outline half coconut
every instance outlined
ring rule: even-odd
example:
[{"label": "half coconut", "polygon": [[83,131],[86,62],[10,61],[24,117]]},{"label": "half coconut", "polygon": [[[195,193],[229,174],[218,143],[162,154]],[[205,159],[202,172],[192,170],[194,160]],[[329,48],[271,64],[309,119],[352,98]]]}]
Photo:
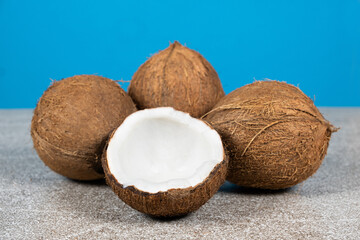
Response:
[{"label": "half coconut", "polygon": [[107,182],[119,198],[136,210],[153,216],[166,217],[184,215],[198,209],[211,198],[225,181],[227,169],[227,161],[222,142],[218,133],[203,121],[192,117],[188,114],[169,107],[163,107],[143,110],[136,112],[127,117],[123,123],[111,135],[104,151],[102,162]]}]

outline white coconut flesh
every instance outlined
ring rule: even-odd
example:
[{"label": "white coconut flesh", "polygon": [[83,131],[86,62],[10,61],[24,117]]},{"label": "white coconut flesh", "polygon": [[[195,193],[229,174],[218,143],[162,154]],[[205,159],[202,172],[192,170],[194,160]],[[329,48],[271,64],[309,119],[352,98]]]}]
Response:
[{"label": "white coconut flesh", "polygon": [[133,186],[142,191],[150,193],[164,192],[171,189],[182,189],[195,186],[208,178],[212,170],[223,160],[224,154],[222,142],[218,133],[202,121],[191,117],[189,114],[175,110],[169,107],[162,107],[160,108],[148,109],[136,112],[126,118],[122,124],[115,132],[109,143],[107,150],[107,161],[110,172],[123,187]]}]

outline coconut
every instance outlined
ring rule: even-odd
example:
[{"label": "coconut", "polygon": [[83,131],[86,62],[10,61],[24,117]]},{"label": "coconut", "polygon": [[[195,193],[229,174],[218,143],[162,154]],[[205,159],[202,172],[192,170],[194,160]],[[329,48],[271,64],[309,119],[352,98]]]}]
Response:
[{"label": "coconut", "polygon": [[326,120],[315,106],[312,100],[308,97],[297,87],[279,81],[258,81],[233,91],[221,100],[203,119],[209,123],[219,132],[229,155],[229,166],[227,180],[241,186],[268,189],[278,189],[287,188],[303,181],[315,173],[326,154],[331,135],[336,129]]},{"label": "coconut", "polygon": [[121,87],[115,82],[109,79],[103,77],[91,75],[80,75],[58,81],[54,81],[50,87],[46,90],[40,99],[34,111],[31,127],[31,134],[35,148],[39,156],[46,165],[56,172],[69,178],[80,180],[92,180],[102,178],[104,175],[101,165],[101,155],[108,136],[111,131],[120,125],[125,118],[136,110],[135,106],[131,99]]},{"label": "coconut", "polygon": [[184,215],[197,209],[213,196],[225,180],[227,169],[227,163],[221,139],[217,132],[204,122],[198,119],[190,117],[187,113],[177,111],[169,107],[163,107],[138,111],[127,117],[120,127],[115,130],[111,135],[103,153],[102,163],[108,185],[112,188],[119,198],[136,210],[156,217],[167,217]]},{"label": "coconut", "polygon": [[225,95],[219,78],[215,70],[205,58],[197,52],[186,47],[177,42],[175,42],[166,49],[154,55],[138,68],[130,83],[128,91],[134,101],[139,109],[151,108],[169,106],[181,111],[187,112],[194,117],[199,117],[207,112]]}]

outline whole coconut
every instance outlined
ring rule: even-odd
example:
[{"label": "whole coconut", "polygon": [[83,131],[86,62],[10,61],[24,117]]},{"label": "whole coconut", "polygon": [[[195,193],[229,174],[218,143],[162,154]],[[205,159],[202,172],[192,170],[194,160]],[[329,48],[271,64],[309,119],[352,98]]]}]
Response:
[{"label": "whole coconut", "polygon": [[272,81],[258,81],[233,91],[225,97],[204,117],[220,134],[229,154],[229,166],[227,180],[242,186],[267,189],[278,189],[287,188],[305,180],[317,171],[326,153],[332,132],[337,130],[326,120],[315,106],[312,100],[303,93],[299,88],[282,82]]},{"label": "whole coconut", "polygon": [[175,42],[166,49],[154,55],[143,64],[139,68],[132,78],[128,92],[136,104],[139,109],[151,108],[169,106],[181,111],[189,113],[194,117],[199,117],[207,112],[225,95],[219,78],[215,70],[205,58],[197,52],[186,47],[177,42]]},{"label": "whole coconut", "polygon": [[31,134],[35,148],[39,156],[46,165],[56,172],[66,177],[78,180],[91,180],[103,178],[104,174],[101,165],[101,157],[103,148],[109,134],[114,128],[118,127],[127,116],[136,111],[135,106],[131,99],[117,83],[107,78],[93,75],[80,75],[54,82],[44,93],[40,99],[34,111],[31,127]]}]

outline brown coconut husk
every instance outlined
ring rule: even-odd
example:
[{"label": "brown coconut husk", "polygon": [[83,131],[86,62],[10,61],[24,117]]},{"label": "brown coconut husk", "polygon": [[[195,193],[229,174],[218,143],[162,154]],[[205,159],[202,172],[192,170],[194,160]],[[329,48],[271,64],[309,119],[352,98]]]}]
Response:
[{"label": "brown coconut husk", "polygon": [[133,186],[124,187],[112,174],[109,168],[107,158],[107,148],[109,143],[115,132],[115,130],[110,136],[103,152],[102,161],[102,166],[104,170],[107,184],[111,187],[115,194],[117,194],[120,199],[134,209],[146,214],[156,217],[169,217],[182,216],[197,210],[209,200],[218,190],[225,181],[228,165],[228,159],[224,152],[224,160],[216,165],[207,178],[202,182],[193,187],[182,189],[171,189],[165,192],[151,193],[142,191]]},{"label": "brown coconut husk", "polygon": [[79,75],[58,81],[54,81],[50,87],[46,90],[35,108],[31,126],[31,134],[35,148],[39,156],[47,166],[56,172],[69,178],[80,180],[91,180],[103,178],[104,174],[101,165],[101,159],[102,151],[109,133],[115,128],[118,127],[127,116],[136,111],[135,106],[131,99],[121,87],[115,82],[109,79],[103,77],[92,75]]},{"label": "brown coconut husk", "polygon": [[194,117],[200,117],[207,112],[225,95],[219,78],[216,72],[209,62],[201,55],[197,52],[186,47],[177,42],[175,42],[166,49],[154,55],[143,64],[139,68],[132,78],[128,91],[134,101],[139,109],[162,107],[169,106],[181,111],[189,113]]},{"label": "brown coconut husk", "polygon": [[331,134],[338,130],[326,120],[315,106],[312,100],[308,97],[297,87],[279,81],[258,81],[233,91],[225,97],[209,112],[203,117],[220,133],[229,155],[229,166],[227,180],[241,186],[268,189],[278,189],[287,188],[303,181],[315,173],[326,154]]}]

